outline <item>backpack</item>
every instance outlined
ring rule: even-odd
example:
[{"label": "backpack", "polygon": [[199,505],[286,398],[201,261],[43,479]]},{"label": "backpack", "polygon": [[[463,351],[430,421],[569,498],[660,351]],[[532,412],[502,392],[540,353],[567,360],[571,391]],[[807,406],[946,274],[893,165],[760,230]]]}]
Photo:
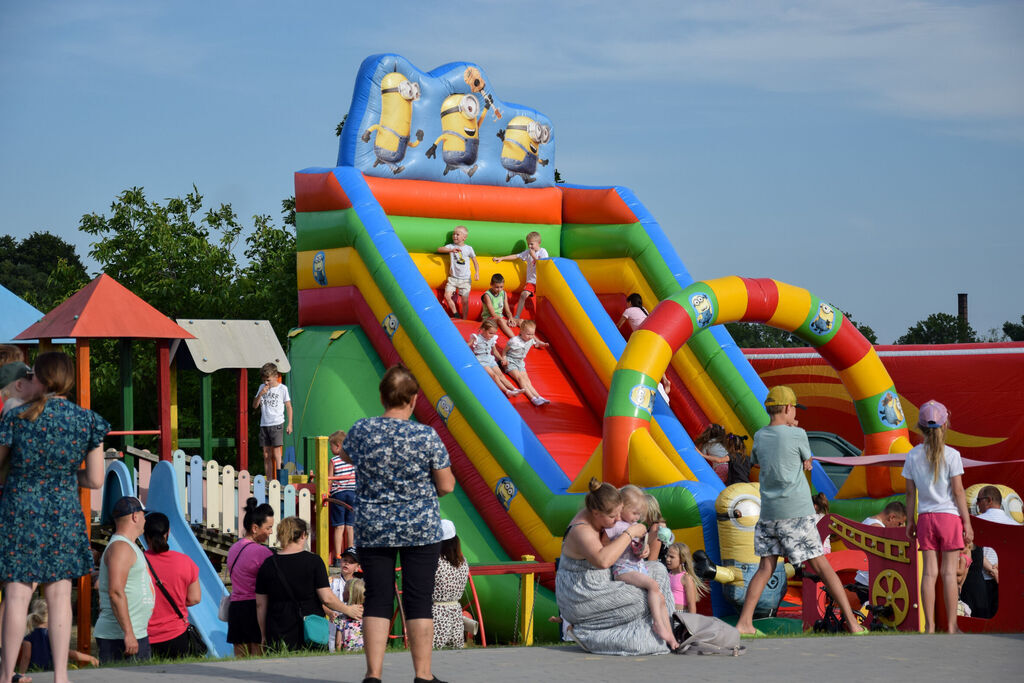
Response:
[{"label": "backpack", "polygon": [[719,654],[739,656],[745,653],[746,647],[740,644],[740,634],[736,628],[717,618],[686,612],[674,612],[671,621],[674,635],[680,645],[674,652],[678,654],[698,654],[702,655]]}]

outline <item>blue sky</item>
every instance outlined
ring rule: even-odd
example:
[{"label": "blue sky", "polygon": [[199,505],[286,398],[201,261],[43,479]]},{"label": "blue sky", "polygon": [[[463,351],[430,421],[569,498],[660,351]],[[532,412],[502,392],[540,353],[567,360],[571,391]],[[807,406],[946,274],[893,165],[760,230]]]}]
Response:
[{"label": "blue sky", "polygon": [[554,164],[570,183],[629,186],[659,221],[696,279],[732,274],[775,278],[808,288],[874,328],[883,344],[932,312],[956,313],[956,292],[970,293],[970,322],[982,333],[1024,313],[1024,2],[928,2],[920,0],[634,2],[405,2],[359,6],[350,2],[82,2],[3,2],[0,6],[0,200],[5,208],[0,231],[22,237],[35,230],[51,230],[88,252],[88,240],[76,231],[82,214],[106,211],[119,191],[142,185],[152,200],[185,194],[195,182],[210,204],[229,201],[243,219],[262,212],[278,217],[281,199],[292,194],[292,172],[306,167],[333,165],[338,154],[334,128],[348,108],[357,67],[370,53],[397,52],[425,71],[461,59],[480,64],[498,98],[534,107],[551,117],[559,138]]}]

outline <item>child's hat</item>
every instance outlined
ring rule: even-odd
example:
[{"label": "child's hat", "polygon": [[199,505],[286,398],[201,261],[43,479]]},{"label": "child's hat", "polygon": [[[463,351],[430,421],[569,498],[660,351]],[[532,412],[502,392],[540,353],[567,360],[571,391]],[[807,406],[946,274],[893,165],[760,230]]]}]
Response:
[{"label": "child's hat", "polygon": [[27,364],[17,361],[0,366],[0,389],[18,380],[29,376],[33,374],[32,370]]},{"label": "child's hat", "polygon": [[948,409],[942,404],[934,400],[930,400],[921,406],[919,411],[918,426],[924,428],[932,428],[941,427],[948,421],[949,413]]},{"label": "child's hat", "polygon": [[806,406],[798,403],[796,394],[789,386],[780,385],[772,388],[769,392],[764,402],[765,407],[776,406],[783,406],[792,405],[805,410]]},{"label": "child's hat", "polygon": [[456,526],[449,520],[441,519],[442,541],[451,539],[456,536]]},{"label": "child's hat", "polygon": [[341,553],[341,557],[348,556],[352,557],[356,562],[359,562],[357,550],[354,546],[350,546]]}]

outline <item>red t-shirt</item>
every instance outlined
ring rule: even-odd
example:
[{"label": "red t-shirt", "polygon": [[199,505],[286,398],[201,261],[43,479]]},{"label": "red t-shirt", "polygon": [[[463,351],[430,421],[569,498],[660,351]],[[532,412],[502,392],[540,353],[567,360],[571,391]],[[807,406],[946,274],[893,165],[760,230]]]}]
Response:
[{"label": "red t-shirt", "polygon": [[151,643],[165,642],[181,635],[187,627],[187,621],[179,618],[157,585],[157,576],[186,620],[188,616],[186,602],[188,586],[198,580],[198,566],[185,554],[169,550],[163,553],[156,554],[146,549],[145,554],[152,568],[155,603],[154,609],[148,625],[148,635]]}]

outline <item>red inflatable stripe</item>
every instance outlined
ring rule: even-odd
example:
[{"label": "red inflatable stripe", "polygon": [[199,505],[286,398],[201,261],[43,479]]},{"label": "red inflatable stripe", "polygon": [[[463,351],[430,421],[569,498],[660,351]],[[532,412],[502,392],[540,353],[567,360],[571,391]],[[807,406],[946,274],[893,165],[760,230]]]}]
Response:
[{"label": "red inflatable stripe", "polygon": [[517,188],[460,184],[363,176],[375,198],[387,215],[518,223],[560,225],[562,221],[561,193],[558,188]]},{"label": "red inflatable stripe", "polygon": [[338,210],[351,208],[351,203],[341,187],[333,173],[295,173],[296,211],[301,212],[308,212]]},{"label": "red inflatable stripe", "polygon": [[562,187],[562,206],[563,222],[569,224],[632,224],[637,222],[637,218],[613,188],[596,189],[570,188]]},{"label": "red inflatable stripe", "polygon": [[861,360],[871,350],[871,345],[849,320],[844,318],[839,330],[828,342],[817,349],[820,354],[835,370],[840,372],[845,370]]},{"label": "red inflatable stripe", "polygon": [[678,303],[669,299],[660,302],[651,313],[645,322],[643,328],[654,332],[665,339],[672,350],[679,349],[693,333],[693,324],[689,313]]},{"label": "red inflatable stripe", "polygon": [[779,295],[777,282],[769,278],[742,278],[747,291],[747,307],[741,320],[747,322],[763,322],[768,320],[775,314],[779,301]]}]

